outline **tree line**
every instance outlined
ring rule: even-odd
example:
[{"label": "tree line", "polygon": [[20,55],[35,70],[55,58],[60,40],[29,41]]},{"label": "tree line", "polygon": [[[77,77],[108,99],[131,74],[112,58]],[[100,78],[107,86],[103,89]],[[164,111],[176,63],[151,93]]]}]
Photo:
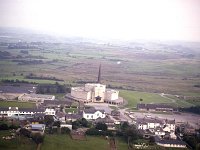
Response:
[{"label": "tree line", "polygon": [[54,93],[69,93],[71,92],[71,88],[70,85],[62,85],[57,82],[54,84],[40,84],[37,86],[36,93],[39,94]]}]

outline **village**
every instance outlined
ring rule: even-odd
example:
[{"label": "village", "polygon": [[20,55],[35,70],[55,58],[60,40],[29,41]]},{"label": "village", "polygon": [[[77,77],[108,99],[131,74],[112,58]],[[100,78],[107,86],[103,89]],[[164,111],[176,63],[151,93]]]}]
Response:
[{"label": "village", "polygon": [[[178,111],[178,108],[172,106],[164,103],[158,104],[145,104],[141,102],[137,104],[136,112],[124,107],[127,103],[127,101],[121,97],[119,97],[119,91],[114,89],[107,89],[105,84],[101,84],[101,64],[99,70],[98,79],[96,83],[87,83],[82,87],[71,87],[71,93],[67,93],[62,100],[56,99],[54,95],[36,94],[34,90],[38,87],[34,87],[25,90],[28,92],[21,91],[21,93],[12,93],[0,92],[2,101],[7,101],[7,98],[20,102],[30,102],[35,104],[35,108],[28,108],[10,107],[6,108],[0,107],[0,114],[2,122],[17,122],[17,126],[12,125],[16,128],[16,132],[10,136],[2,137],[2,139],[7,140],[14,138],[20,134],[30,137],[30,134],[37,133],[35,139],[38,135],[42,137],[45,134],[50,134],[59,131],[62,133],[69,133],[72,139],[82,140],[86,138],[86,135],[100,135],[109,138],[109,141],[111,149],[117,149],[115,138],[112,137],[128,134],[128,148],[137,148],[141,149],[149,147],[149,143],[142,142],[138,143],[132,143],[134,138],[139,139],[146,139],[157,145],[162,147],[181,148],[192,148],[182,139],[187,135],[199,135],[200,119],[199,115],[193,115],[192,120],[190,114],[185,114]],[[1,130],[6,130],[5,123],[1,125]],[[123,127],[125,126],[131,133],[126,133]],[[174,114],[169,116],[167,113]]]}]

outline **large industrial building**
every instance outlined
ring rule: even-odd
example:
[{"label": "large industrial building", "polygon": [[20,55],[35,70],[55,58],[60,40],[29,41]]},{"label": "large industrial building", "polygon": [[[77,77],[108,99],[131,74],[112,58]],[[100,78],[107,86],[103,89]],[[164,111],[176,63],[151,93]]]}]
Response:
[{"label": "large industrial building", "polygon": [[77,101],[80,101],[86,103],[92,102],[97,103],[102,103],[106,102],[111,104],[115,104],[120,105],[118,104],[123,104],[123,100],[120,96],[119,98],[119,92],[118,90],[110,89],[106,89],[106,85],[100,83],[101,71],[101,66],[100,64],[99,70],[98,79],[97,83],[88,83],[83,86],[85,87],[72,87],[71,90],[71,94],[67,96]]}]

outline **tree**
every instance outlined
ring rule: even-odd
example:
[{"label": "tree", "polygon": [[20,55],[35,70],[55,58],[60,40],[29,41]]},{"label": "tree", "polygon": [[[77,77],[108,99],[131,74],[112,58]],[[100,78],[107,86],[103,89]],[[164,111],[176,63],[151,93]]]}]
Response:
[{"label": "tree", "polygon": [[32,139],[37,145],[37,149],[39,150],[40,149],[39,144],[43,143],[44,139],[44,136],[39,133],[36,133],[31,135]]},{"label": "tree", "polygon": [[72,123],[72,129],[77,129],[81,126],[80,125],[79,121],[75,121],[73,122]]},{"label": "tree", "polygon": [[99,130],[106,131],[107,131],[107,125],[104,123],[97,123],[95,128]]},{"label": "tree", "polygon": [[155,139],[152,135],[149,139],[150,144],[154,144],[155,143]]},{"label": "tree", "polygon": [[61,123],[59,122],[61,121],[57,121],[53,123],[53,126],[57,126],[59,128]]},{"label": "tree", "polygon": [[26,137],[31,137],[31,132],[28,130],[24,128],[21,128],[20,130],[20,134]]},{"label": "tree", "polygon": [[44,117],[44,121],[46,125],[47,126],[52,125],[54,121],[53,116],[51,115],[47,115]]},{"label": "tree", "polygon": [[88,121],[84,118],[83,117],[80,121],[80,124],[84,127],[88,127],[89,126]]},{"label": "tree", "polygon": [[123,137],[125,140],[126,141],[130,144],[131,143],[136,140],[140,137],[140,135],[137,130],[135,126],[134,125],[130,126],[127,122],[124,122],[121,127],[121,132],[123,133]]},{"label": "tree", "polygon": [[121,130],[124,131],[129,127],[130,127],[128,123],[129,122],[124,122],[121,126]]},{"label": "tree", "polygon": [[69,134],[70,133],[70,129],[67,127],[62,127],[61,130],[61,134]]},{"label": "tree", "polygon": [[7,124],[4,123],[0,125],[0,130],[8,130],[9,129]]}]

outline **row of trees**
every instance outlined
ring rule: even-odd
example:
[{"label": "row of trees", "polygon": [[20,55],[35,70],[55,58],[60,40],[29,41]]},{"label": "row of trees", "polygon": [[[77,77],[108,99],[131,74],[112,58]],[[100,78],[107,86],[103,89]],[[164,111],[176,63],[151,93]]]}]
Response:
[{"label": "row of trees", "polygon": [[77,129],[81,127],[86,127],[87,128],[91,127],[92,124],[89,122],[84,118],[80,119],[79,119],[73,122],[72,123],[72,129]]},{"label": "row of trees", "polygon": [[20,127],[16,125],[13,125],[13,124],[9,126],[5,123],[1,123],[3,124],[0,124],[0,130],[3,130],[16,129]]},{"label": "row of trees", "polygon": [[193,107],[186,108],[182,108],[179,110],[189,112],[193,113],[200,114],[200,106],[191,106]]},{"label": "row of trees", "polygon": [[188,146],[189,145],[193,148],[191,149],[198,150],[200,149],[200,136],[198,135],[199,136],[195,135],[190,136],[192,135],[184,135],[183,139],[187,144],[188,142]]},{"label": "row of trees", "polygon": [[49,80],[60,81],[64,81],[60,79],[55,78],[57,77],[47,76],[41,76],[43,75],[39,76],[38,76],[32,73],[29,74],[24,77],[28,79],[34,79],[45,80]]},{"label": "row of trees", "polygon": [[12,80],[6,79],[1,80],[2,83],[20,83],[33,84],[37,84],[35,82],[31,82],[22,80],[15,79],[17,80],[10,79]]},{"label": "row of trees", "polygon": [[62,85],[57,82],[54,84],[39,84],[36,90],[36,93],[39,94],[54,93],[70,93],[71,91],[71,90],[70,86],[66,85]]},{"label": "row of trees", "polygon": [[109,136],[113,136],[113,135],[112,131],[107,130],[108,127],[107,126],[105,123],[98,123],[94,126],[96,127],[91,128],[88,130],[86,132],[87,135],[98,135]]}]

